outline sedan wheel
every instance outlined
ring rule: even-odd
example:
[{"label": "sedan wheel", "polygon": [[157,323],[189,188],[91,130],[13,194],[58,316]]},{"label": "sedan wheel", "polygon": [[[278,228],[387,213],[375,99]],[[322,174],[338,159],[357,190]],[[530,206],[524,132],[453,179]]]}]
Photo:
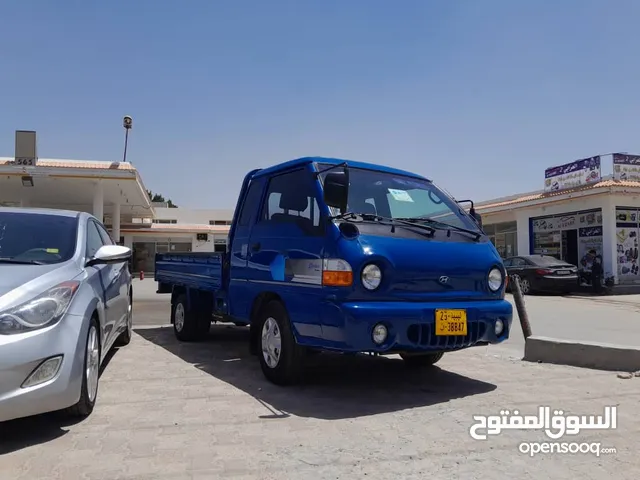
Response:
[{"label": "sedan wheel", "polygon": [[80,396],[78,402],[67,410],[70,415],[77,417],[85,417],[91,414],[95,405],[97,397],[99,380],[101,351],[98,323],[97,319],[93,317],[90,322],[86,340],[86,347],[84,350],[84,355]]},{"label": "sedan wheel", "polygon": [[528,294],[530,291],[530,284],[529,280],[521,278],[519,279],[521,290],[521,292],[524,294]]},{"label": "sedan wheel", "polygon": [[87,354],[86,371],[87,391],[88,397],[91,402],[95,401],[97,394],[100,363],[100,348],[97,330],[94,324],[90,327],[86,356]]}]

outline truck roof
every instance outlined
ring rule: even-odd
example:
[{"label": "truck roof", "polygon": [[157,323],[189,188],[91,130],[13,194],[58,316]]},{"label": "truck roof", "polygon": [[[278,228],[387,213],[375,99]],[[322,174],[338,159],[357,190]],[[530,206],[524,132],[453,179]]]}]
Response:
[{"label": "truck roof", "polygon": [[381,165],[361,162],[343,159],[322,157],[303,157],[282,163],[260,170],[254,174],[254,178],[257,178],[311,163],[315,162],[338,165],[344,163],[350,167],[374,170],[392,174],[401,175],[417,178],[430,181],[430,180],[420,175],[410,172]]}]

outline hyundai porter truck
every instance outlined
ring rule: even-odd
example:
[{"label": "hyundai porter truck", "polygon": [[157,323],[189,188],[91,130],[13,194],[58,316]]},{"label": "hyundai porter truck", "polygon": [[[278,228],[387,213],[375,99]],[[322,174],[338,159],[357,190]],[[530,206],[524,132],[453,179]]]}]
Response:
[{"label": "hyundai porter truck", "polygon": [[508,338],[512,321],[512,305],[504,299],[507,277],[500,256],[481,226],[481,218],[472,205],[468,210],[430,180],[420,175],[386,166],[312,156],[249,172],[243,181],[224,253],[157,253],[154,271],[159,293],[171,293],[171,322],[178,340],[195,341],[207,335],[213,320],[249,326],[250,349],[259,359],[263,373],[273,383],[282,385],[296,382],[304,371],[305,355],[320,350],[348,353],[398,354],[410,366],[431,366],[445,354],[475,346],[501,343]]}]

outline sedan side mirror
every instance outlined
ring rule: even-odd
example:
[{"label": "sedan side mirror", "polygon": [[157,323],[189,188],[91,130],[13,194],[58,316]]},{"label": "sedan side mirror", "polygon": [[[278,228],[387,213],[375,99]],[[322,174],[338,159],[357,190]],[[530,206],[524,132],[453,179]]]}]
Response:
[{"label": "sedan side mirror", "polygon": [[86,266],[102,265],[107,264],[113,264],[126,262],[132,257],[132,250],[128,247],[117,245],[105,245],[100,247],[93,257],[87,262]]},{"label": "sedan side mirror", "polygon": [[347,207],[349,184],[349,178],[348,169],[345,167],[343,171],[331,172],[327,173],[323,183],[324,195],[324,200],[327,205],[339,209],[340,213],[346,212]]}]

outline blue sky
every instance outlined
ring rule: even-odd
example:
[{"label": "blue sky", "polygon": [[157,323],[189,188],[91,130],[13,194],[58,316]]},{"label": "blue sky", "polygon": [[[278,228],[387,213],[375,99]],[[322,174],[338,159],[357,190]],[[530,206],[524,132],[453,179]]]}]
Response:
[{"label": "blue sky", "polygon": [[[248,170],[307,155],[333,156],[390,165],[422,173],[459,197],[481,200],[543,188],[544,168],[613,150],[640,154],[640,38],[637,34],[640,2],[629,0],[563,0],[559,1],[469,0],[252,0],[126,1],[33,0],[1,3],[0,10],[3,38],[0,50],[0,156],[13,156],[15,129],[37,129],[40,157],[119,161],[123,148],[122,115],[134,116],[128,158],[139,168],[148,187],[171,198],[180,206],[207,208],[233,208],[242,179]],[[612,171],[607,158],[603,173]]]}]

